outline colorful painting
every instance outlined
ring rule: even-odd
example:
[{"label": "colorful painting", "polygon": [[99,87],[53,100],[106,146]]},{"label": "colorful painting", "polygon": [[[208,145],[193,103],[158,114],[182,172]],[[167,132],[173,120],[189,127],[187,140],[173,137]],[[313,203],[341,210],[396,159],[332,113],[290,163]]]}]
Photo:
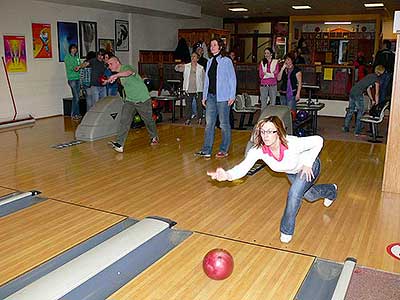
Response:
[{"label": "colorful painting", "polygon": [[51,24],[32,23],[32,27],[33,49],[33,58],[52,58],[52,49],[51,28]]},{"label": "colorful painting", "polygon": [[116,51],[129,51],[129,23],[128,21],[120,20],[115,20],[115,35],[116,47]]},{"label": "colorful painting", "polygon": [[25,36],[17,36],[5,35],[4,37],[3,35],[4,45],[5,61],[8,73],[24,72],[28,71],[27,70],[27,64],[26,47]]},{"label": "colorful painting", "polygon": [[78,30],[77,23],[67,22],[57,22],[58,40],[58,42],[59,62],[63,62],[66,55],[69,51],[69,46],[72,44],[78,46]]},{"label": "colorful painting", "polygon": [[95,52],[97,51],[97,23],[95,22],[79,21],[79,25],[80,47],[80,55],[82,58],[87,56],[88,52],[92,51]]},{"label": "colorful painting", "polygon": [[106,53],[107,52],[115,53],[114,43],[114,39],[99,39],[98,41],[99,47],[98,45],[99,49],[105,49]]}]

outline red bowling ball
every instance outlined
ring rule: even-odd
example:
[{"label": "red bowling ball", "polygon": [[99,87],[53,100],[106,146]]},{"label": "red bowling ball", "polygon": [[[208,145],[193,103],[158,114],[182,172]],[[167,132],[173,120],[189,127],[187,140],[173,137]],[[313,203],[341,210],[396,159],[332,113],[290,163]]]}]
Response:
[{"label": "red bowling ball", "polygon": [[234,267],[234,263],[233,258],[229,252],[223,249],[213,249],[206,254],[203,260],[203,269],[206,275],[210,278],[216,280],[221,280],[225,279],[230,276],[232,272]]}]

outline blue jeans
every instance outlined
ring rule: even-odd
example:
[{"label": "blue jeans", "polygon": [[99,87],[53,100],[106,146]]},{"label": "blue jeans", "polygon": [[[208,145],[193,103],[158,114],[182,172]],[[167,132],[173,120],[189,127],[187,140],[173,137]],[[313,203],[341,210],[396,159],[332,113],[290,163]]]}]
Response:
[{"label": "blue jeans", "polygon": [[218,102],[215,94],[209,94],[206,103],[206,123],[204,143],[202,149],[203,152],[207,154],[211,154],[213,146],[215,133],[215,127],[217,116],[219,117],[222,136],[222,141],[220,146],[219,151],[226,153],[228,152],[231,141],[231,128],[230,124],[229,117],[230,106],[228,105],[228,101]]},{"label": "blue jeans", "polygon": [[314,174],[314,178],[311,182],[307,182],[304,177],[300,178],[301,173],[293,174],[287,174],[288,179],[292,183],[288,193],[286,207],[283,216],[281,220],[280,231],[285,234],[289,235],[293,235],[295,226],[295,220],[301,205],[303,197],[310,203],[322,198],[327,198],[331,200],[335,200],[337,195],[336,187],[332,184],[322,184],[314,185],[320,173],[321,165],[320,160],[318,157],[314,162],[312,168]]},{"label": "blue jeans", "polygon": [[73,98],[72,99],[71,115],[72,117],[81,115],[80,114],[79,104],[80,94],[80,80],[68,80],[68,85],[70,86]]},{"label": "blue jeans", "polygon": [[280,103],[281,105],[285,105],[289,107],[291,111],[296,111],[296,100],[294,96],[289,96],[288,98],[286,94],[281,94],[280,97]]},{"label": "blue jeans", "polygon": [[386,94],[391,93],[390,88],[391,90],[391,82],[393,78],[393,73],[392,73],[385,71],[380,77],[379,98],[379,104],[385,103],[386,101]]},{"label": "blue jeans", "polygon": [[106,87],[104,86],[91,86],[86,100],[87,104],[87,111],[89,111],[92,106],[100,99],[101,99],[106,96]]},{"label": "blue jeans", "polygon": [[117,96],[118,94],[118,85],[116,82],[112,84],[107,84],[106,87],[106,92],[107,96]]},{"label": "blue jeans", "polygon": [[349,102],[349,106],[345,115],[344,128],[347,132],[348,131],[353,114],[356,112],[356,119],[355,134],[360,134],[362,129],[361,117],[363,116],[364,112],[364,96],[362,95],[356,95],[354,96],[350,95]]}]

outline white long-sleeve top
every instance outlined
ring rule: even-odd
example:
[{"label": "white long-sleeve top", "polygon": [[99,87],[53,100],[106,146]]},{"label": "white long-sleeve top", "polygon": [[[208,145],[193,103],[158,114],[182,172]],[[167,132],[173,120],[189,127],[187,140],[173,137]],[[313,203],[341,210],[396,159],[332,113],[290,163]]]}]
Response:
[{"label": "white long-sleeve top", "polygon": [[238,179],[246,175],[247,173],[255,163],[259,159],[263,160],[273,171],[291,174],[295,174],[299,172],[303,166],[311,167],[318,156],[323,146],[323,139],[319,136],[299,137],[288,135],[286,138],[288,145],[287,149],[284,149],[283,144],[281,148],[281,160],[279,160],[266,151],[261,148],[252,148],[248,151],[247,155],[243,161],[231,169],[227,171],[232,180]]},{"label": "white long-sleeve top", "polygon": [[[183,90],[187,92],[189,87],[189,79],[192,66],[191,63],[186,63],[182,69],[182,65],[177,65],[175,66],[175,70],[179,72],[183,72]],[[197,64],[196,69],[196,92],[203,92],[204,78],[204,68],[199,64]]]}]

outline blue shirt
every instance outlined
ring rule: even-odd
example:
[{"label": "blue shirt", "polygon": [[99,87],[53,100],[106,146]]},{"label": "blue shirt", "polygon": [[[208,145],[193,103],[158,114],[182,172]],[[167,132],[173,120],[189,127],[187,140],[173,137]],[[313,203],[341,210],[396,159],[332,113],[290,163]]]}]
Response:
[{"label": "blue shirt", "polygon": [[[231,99],[235,99],[236,95],[236,86],[237,82],[236,80],[236,76],[233,64],[230,58],[226,57],[219,56],[216,58],[218,63],[217,68],[217,76],[216,89],[217,93],[216,97],[218,102],[222,102],[227,101]],[[209,82],[208,71],[211,65],[212,59],[207,61],[207,68],[205,74],[205,78],[203,96],[204,99],[207,99],[208,95]]]}]

